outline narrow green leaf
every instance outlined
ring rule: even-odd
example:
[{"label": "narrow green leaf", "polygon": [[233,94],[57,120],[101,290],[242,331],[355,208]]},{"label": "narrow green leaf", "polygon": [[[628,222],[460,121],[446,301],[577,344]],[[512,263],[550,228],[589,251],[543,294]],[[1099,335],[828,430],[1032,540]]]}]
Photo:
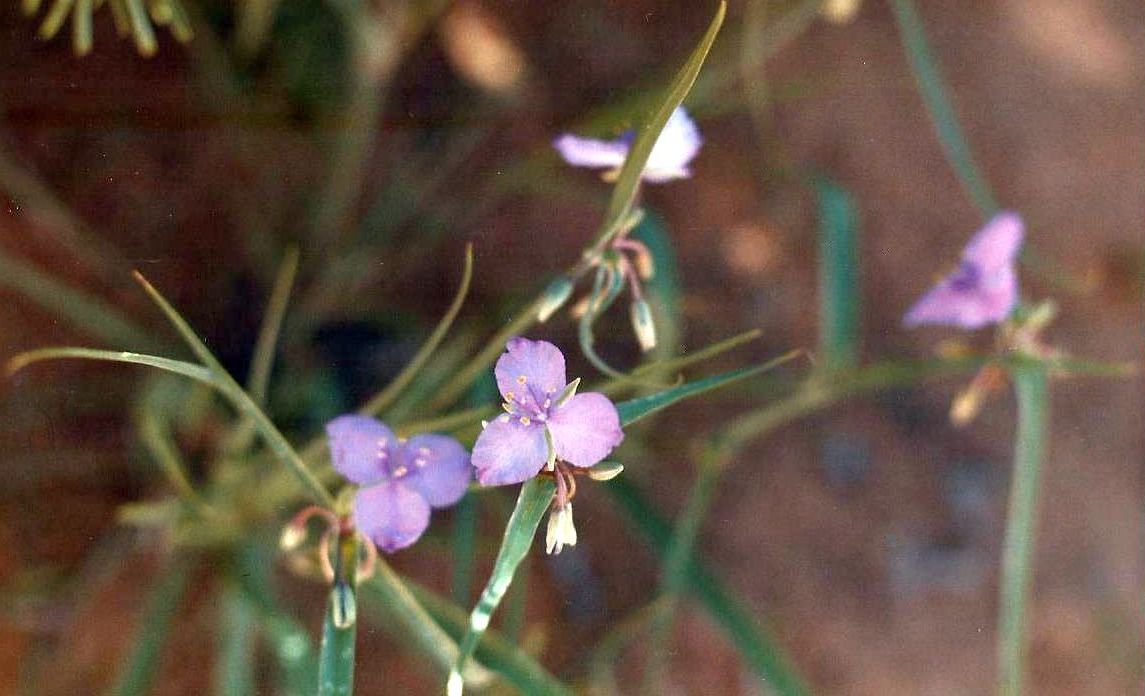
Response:
[{"label": "narrow green leaf", "polygon": [[624,164],[619,172],[608,207],[594,246],[600,250],[619,231],[634,202],[644,168],[658,138],[672,113],[683,101],[692,87],[724,21],[726,10],[726,2],[722,0],[705,34],[672,81],[662,99],[650,116],[639,128]]},{"label": "narrow green leaf", "polygon": [[245,597],[238,586],[229,582],[223,584],[219,605],[219,642],[215,670],[215,693],[219,696],[245,696],[256,692],[254,656],[256,619],[256,610]]},{"label": "narrow green leaf", "polygon": [[1037,364],[1014,368],[1011,372],[1016,394],[1018,423],[1015,438],[1014,466],[1008,507],[1000,575],[998,625],[998,695],[1003,696],[1019,696],[1024,690],[1028,593],[1032,582],[1032,561],[1035,545],[1040,471],[1046,448],[1046,436],[1049,414],[1046,368]]},{"label": "narrow green leaf", "polygon": [[[474,657],[523,694],[542,696],[570,696],[573,692],[548,672],[532,658],[496,631],[488,630],[476,650]],[[467,630],[468,616],[464,610],[428,589],[406,578],[405,583],[417,600],[440,626],[455,640],[460,640]],[[373,595],[374,584],[368,583],[362,586],[363,598],[370,600],[367,607],[385,608],[381,599]]]},{"label": "narrow green leaf", "polygon": [[218,387],[217,383],[210,371],[201,366],[181,361],[150,355],[121,351],[112,351],[73,347],[59,347],[33,350],[16,355],[6,363],[6,372],[10,375],[34,363],[45,360],[62,359],[85,359],[144,365],[179,374],[200,382]]},{"label": "narrow green leaf", "polygon": [[990,217],[1000,209],[993,194],[974,160],[972,153],[950,101],[946,87],[931,52],[922,22],[912,0],[892,0],[891,5],[900,30],[903,45],[922,96],[948,159],[970,199],[986,218]]},{"label": "narrow green leaf", "polygon": [[451,595],[454,602],[460,605],[467,605],[470,601],[470,592],[474,576],[475,546],[477,535],[478,509],[477,497],[467,493],[454,508],[453,533],[451,538],[453,570]]},{"label": "narrow green leaf", "polygon": [[278,691],[285,696],[312,696],[318,677],[318,662],[315,646],[310,634],[291,613],[285,610],[277,600],[271,576],[274,561],[271,544],[248,539],[235,550],[233,580],[239,587],[245,600],[256,612],[258,626],[276,666]]},{"label": "narrow green leaf", "polygon": [[654,394],[629,400],[617,404],[617,409],[620,415],[621,424],[627,426],[653,413],[685,399],[725,386],[772,369],[799,356],[802,351],[792,351],[761,365],[735,370],[667,389]]},{"label": "narrow green leaf", "polygon": [[286,251],[275,278],[254,350],[247,382],[247,390],[254,402],[260,406],[265,405],[270,377],[274,362],[274,357],[290,294],[297,274],[299,255],[298,248],[292,246]]},{"label": "narrow green leaf", "polygon": [[76,289],[31,266],[0,252],[0,285],[14,290],[51,313],[63,318],[81,330],[111,345],[128,346],[148,350],[154,349],[160,346],[149,332],[93,296]]},{"label": "narrow green leaf", "polygon": [[319,654],[317,695],[322,696],[352,696],[354,683],[355,647],[357,624],[356,574],[358,563],[359,543],[357,534],[352,532],[339,535],[333,555],[334,578],[325,615]]},{"label": "narrow green leaf", "polygon": [[467,661],[473,653],[512,581],[518,567],[530,548],[538,526],[555,493],[555,483],[549,478],[534,477],[522,485],[517,503],[506,527],[505,534],[495,561],[492,573],[476,605],[470,615],[469,626],[460,645],[458,657],[450,673],[447,692],[451,696],[460,696],[463,689],[462,675]]},{"label": "narrow green leaf", "polygon": [[77,0],[73,13],[73,50],[76,55],[81,56],[87,55],[91,51],[93,38],[92,19],[92,0]]},{"label": "narrow green leaf", "polygon": [[183,559],[175,559],[153,588],[146,602],[133,647],[120,669],[116,684],[109,692],[115,696],[143,696],[150,693],[158,670],[163,647],[169,635],[180,603],[185,593],[193,564]]},{"label": "narrow green leaf", "polygon": [[212,373],[213,379],[211,383],[222,393],[239,413],[251,420],[271,450],[289,467],[300,482],[317,502],[329,508],[334,507],[334,499],[313,474],[285,437],[250,396],[230,375],[180,314],[137,270],[134,277],[163,312],[190,348]]},{"label": "narrow green leaf", "polygon": [[41,25],[39,32],[39,37],[44,40],[52,39],[60,29],[67,16],[70,12],[74,4],[75,0],[56,0],[53,4]]},{"label": "narrow green leaf", "polygon": [[358,412],[366,415],[377,415],[390,405],[418,374],[444,339],[463,305],[471,283],[473,268],[473,244],[467,244],[461,282],[450,306],[430,336],[398,376],[394,378],[386,388],[368,401]]},{"label": "narrow green leaf", "polygon": [[[711,574],[695,557],[689,559],[686,573],[688,590],[703,606],[715,622],[741,654],[748,667],[779,696],[803,696],[810,693],[804,681],[777,642],[754,616],[743,601],[734,597],[721,581]],[[672,528],[636,487],[628,476],[622,476],[602,486],[635,527],[661,556],[667,551],[672,535]]]},{"label": "narrow green leaf", "polygon": [[[360,590],[369,592],[377,600],[383,604],[389,616],[404,629],[408,643],[425,654],[444,671],[455,665],[459,652],[457,643],[433,620],[396,573],[379,557],[376,574],[361,586]],[[481,664],[471,663],[464,672],[466,683],[476,686],[484,686],[493,677]]]},{"label": "narrow green leaf", "polygon": [[819,218],[818,235],[819,255],[818,262],[819,294],[819,345],[824,367],[829,370],[851,369],[858,363],[859,318],[861,311],[857,214],[851,195],[830,179],[819,177],[812,181],[817,194]]},{"label": "narrow green leaf", "polygon": [[[336,608],[341,599],[332,591],[330,603],[325,615],[319,656],[318,685],[316,692],[319,696],[351,696],[353,692],[355,645],[357,622],[352,622],[348,626],[340,627],[336,625],[335,615],[340,609]],[[353,589],[346,585],[349,596],[353,597]]]},{"label": "narrow green leaf", "polygon": [[123,0],[126,9],[132,35],[138,52],[142,55],[148,57],[154,55],[158,48],[153,29],[142,0]]}]

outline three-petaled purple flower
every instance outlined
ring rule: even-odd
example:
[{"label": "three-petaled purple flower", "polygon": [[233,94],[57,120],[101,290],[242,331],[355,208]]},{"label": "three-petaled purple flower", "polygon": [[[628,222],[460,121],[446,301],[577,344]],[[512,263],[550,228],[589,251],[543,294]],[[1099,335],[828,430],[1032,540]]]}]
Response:
[{"label": "three-petaled purple flower", "polygon": [[431,509],[451,506],[463,497],[472,476],[467,452],[455,439],[438,434],[420,434],[405,440],[397,438],[385,424],[373,418],[356,415],[343,415],[326,424],[334,468],[346,478],[360,486],[353,503],[353,521],[381,550],[390,553],[415,543],[428,526]]},{"label": "three-petaled purple flower", "polygon": [[[678,107],[670,116],[654,145],[641,176],[644,181],[659,183],[692,176],[689,166],[701,147],[702,139],[696,126],[682,106]],[[564,133],[552,143],[565,161],[574,166],[609,170],[610,175],[622,167],[629,151],[634,137],[630,131],[615,140],[599,140]]]},{"label": "three-petaled purple flower", "polygon": [[940,281],[910,308],[902,320],[905,326],[912,327],[922,324],[935,324],[957,326],[968,330],[1003,321],[1010,314],[1018,300],[1017,279],[1015,261],[1022,242],[1024,226],[1020,216],[1013,212],[1001,212],[994,216],[969,242],[963,251],[959,267]]},{"label": "three-petaled purple flower", "polygon": [[514,484],[532,478],[548,465],[563,462],[582,469],[594,466],[603,460],[623,439],[617,409],[607,397],[598,393],[575,393],[579,381],[566,383],[565,359],[560,350],[551,343],[516,337],[507,342],[507,350],[496,363],[495,374],[506,412],[489,422],[476,441],[472,455],[478,481],[485,486]]}]

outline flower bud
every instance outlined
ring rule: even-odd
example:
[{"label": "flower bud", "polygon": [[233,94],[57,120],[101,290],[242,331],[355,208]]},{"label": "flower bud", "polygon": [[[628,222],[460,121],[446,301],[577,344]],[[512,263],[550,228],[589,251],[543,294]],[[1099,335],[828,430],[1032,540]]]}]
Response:
[{"label": "flower bud", "polygon": [[282,551],[291,551],[299,547],[306,540],[306,528],[304,522],[301,525],[294,520],[283,528],[279,541],[279,546]]},{"label": "flower bud", "polygon": [[546,533],[546,554],[558,554],[562,551],[564,546],[575,546],[577,542],[577,535],[573,519],[573,511],[571,503],[554,509],[550,513]]},{"label": "flower bud", "polygon": [[551,282],[543,294],[537,314],[538,321],[543,323],[565,304],[573,290],[573,282],[567,276],[561,276]]},{"label": "flower bud", "polygon": [[641,298],[632,302],[630,309],[630,317],[637,338],[642,350],[646,352],[656,347],[656,332],[650,307],[646,301]]},{"label": "flower bud", "polygon": [[608,481],[616,477],[624,470],[624,466],[618,462],[608,461],[603,461],[588,469],[588,476],[595,481]]}]

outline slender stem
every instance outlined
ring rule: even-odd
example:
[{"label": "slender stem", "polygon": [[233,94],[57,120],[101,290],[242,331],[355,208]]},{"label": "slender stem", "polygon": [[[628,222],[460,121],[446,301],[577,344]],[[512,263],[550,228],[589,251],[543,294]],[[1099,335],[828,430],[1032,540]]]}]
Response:
[{"label": "slender stem", "polygon": [[1044,457],[1048,415],[1047,375],[1044,365],[1030,364],[1017,367],[1011,371],[1016,393],[1018,422],[1015,440],[1014,464],[1001,565],[998,625],[998,695],[1003,696],[1018,696],[1023,692],[1028,593],[1031,585],[1033,551],[1035,546],[1037,504],[1041,463]]}]

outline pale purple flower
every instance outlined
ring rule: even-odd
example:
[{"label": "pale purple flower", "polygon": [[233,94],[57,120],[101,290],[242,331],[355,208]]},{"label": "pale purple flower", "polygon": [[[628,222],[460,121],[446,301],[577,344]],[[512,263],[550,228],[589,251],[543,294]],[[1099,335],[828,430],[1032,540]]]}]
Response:
[{"label": "pale purple flower", "polygon": [[356,415],[342,415],[326,424],[334,468],[346,478],[360,486],[353,503],[353,516],[356,526],[382,550],[389,553],[413,544],[428,527],[431,508],[449,507],[462,498],[472,477],[468,454],[455,439],[438,434],[420,434],[405,440],[397,438],[385,424],[373,418]]},{"label": "pale purple flower", "polygon": [[910,308],[902,320],[905,326],[912,327],[922,324],[937,324],[972,329],[1004,321],[1018,301],[1017,277],[1015,263],[1023,238],[1023,222],[1017,213],[1005,211],[997,214],[971,239],[963,251],[959,267],[940,281]]},{"label": "pale purple flower", "polygon": [[488,486],[514,484],[536,476],[548,463],[560,461],[579,468],[591,467],[604,459],[623,439],[617,409],[607,397],[598,393],[576,393],[576,383],[566,383],[565,361],[562,352],[551,343],[516,337],[507,342],[507,351],[498,359],[494,374],[507,411],[487,424],[474,445],[472,460],[479,483]]},{"label": "pale purple flower", "polygon": [[[701,147],[702,139],[696,126],[682,106],[678,107],[671,115],[653,147],[641,177],[645,181],[659,183],[692,176],[689,166]],[[616,139],[605,141],[564,133],[552,143],[565,161],[574,166],[618,171],[624,163],[633,140],[633,133],[627,133]]]}]

